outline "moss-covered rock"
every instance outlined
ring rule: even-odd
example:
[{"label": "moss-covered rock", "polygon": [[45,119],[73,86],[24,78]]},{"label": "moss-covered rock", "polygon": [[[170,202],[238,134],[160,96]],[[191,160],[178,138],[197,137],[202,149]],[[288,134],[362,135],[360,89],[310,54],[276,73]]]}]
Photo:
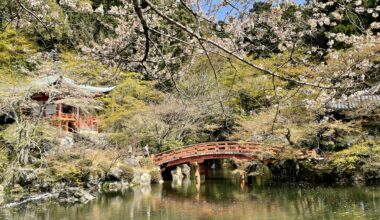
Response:
[{"label": "moss-covered rock", "polygon": [[124,165],[120,165],[119,168],[120,169],[122,170],[122,179],[127,181],[130,182],[132,181],[134,175],[135,169],[132,167],[128,165],[122,164]]},{"label": "moss-covered rock", "polygon": [[160,183],[162,180],[162,178],[160,170],[151,170],[149,173],[151,177],[151,182],[154,183]]}]

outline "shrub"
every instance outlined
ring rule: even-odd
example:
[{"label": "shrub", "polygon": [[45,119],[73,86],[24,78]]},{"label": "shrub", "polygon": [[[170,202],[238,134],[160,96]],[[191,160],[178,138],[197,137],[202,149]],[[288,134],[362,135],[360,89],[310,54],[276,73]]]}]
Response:
[{"label": "shrub", "polygon": [[153,162],[150,158],[144,158],[146,157],[142,158],[141,158],[139,162],[141,167],[147,169],[153,169],[155,166]]},{"label": "shrub", "polygon": [[339,168],[341,168],[351,170],[355,169],[356,165],[356,164],[359,160],[359,157],[357,156],[349,156],[347,157],[342,158],[338,158],[334,160],[333,161],[333,165]]},{"label": "shrub", "polygon": [[92,165],[93,164],[92,160],[88,159],[81,159],[83,160],[79,160],[77,164],[79,167],[87,167]]},{"label": "shrub", "polygon": [[108,173],[109,169],[113,166],[112,165],[110,162],[104,162],[99,164],[98,165],[98,166],[103,173]]},{"label": "shrub", "polygon": [[334,154],[333,155],[335,158],[338,157],[357,156],[358,156],[366,154],[370,154],[370,150],[368,146],[362,145],[355,145],[347,149],[337,152]]}]

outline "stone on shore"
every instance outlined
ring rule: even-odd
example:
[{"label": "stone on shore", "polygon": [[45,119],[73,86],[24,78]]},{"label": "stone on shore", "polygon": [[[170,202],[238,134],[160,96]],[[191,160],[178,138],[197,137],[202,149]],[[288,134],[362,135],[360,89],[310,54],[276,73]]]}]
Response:
[{"label": "stone on shore", "polygon": [[190,166],[187,165],[187,164],[183,164],[185,165],[182,165],[182,174],[183,174],[185,178],[190,178],[191,169]]},{"label": "stone on shore", "polygon": [[88,192],[82,189],[74,187],[70,187],[72,188],[67,188],[61,191],[58,196],[58,201],[61,203],[73,204],[78,203],[87,203],[92,200],[96,198]]},{"label": "stone on shore", "polygon": [[132,182],[133,185],[140,185],[144,186],[152,184],[151,183],[151,178],[150,174],[146,173],[141,173],[143,172],[136,171],[135,173],[134,171],[134,176]]},{"label": "stone on shore", "polygon": [[112,167],[114,168],[111,168],[108,174],[108,178],[112,180],[120,180],[122,179],[123,171],[123,170],[117,167]]},{"label": "stone on shore", "polygon": [[37,178],[36,172],[32,169],[21,169],[18,171],[19,179],[19,184],[22,186],[24,186],[32,184]]}]

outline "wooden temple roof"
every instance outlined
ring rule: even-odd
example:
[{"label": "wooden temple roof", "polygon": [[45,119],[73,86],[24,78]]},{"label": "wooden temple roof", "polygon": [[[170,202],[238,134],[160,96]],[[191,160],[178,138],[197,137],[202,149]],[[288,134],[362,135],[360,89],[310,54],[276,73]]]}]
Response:
[{"label": "wooden temple roof", "polygon": [[327,103],[326,107],[329,109],[334,110],[352,110],[361,108],[374,107],[380,107],[380,95],[363,95],[361,96],[351,97],[346,100],[342,100],[332,101],[328,103]]},{"label": "wooden temple roof", "polygon": [[58,83],[64,83],[72,87],[86,92],[93,93],[106,93],[111,91],[117,86],[109,87],[96,87],[88,85],[78,84],[75,83],[75,81],[69,78],[63,76],[59,74],[55,74],[53,75],[49,75],[35,80],[31,82],[31,86],[40,88],[47,87],[54,85]]}]

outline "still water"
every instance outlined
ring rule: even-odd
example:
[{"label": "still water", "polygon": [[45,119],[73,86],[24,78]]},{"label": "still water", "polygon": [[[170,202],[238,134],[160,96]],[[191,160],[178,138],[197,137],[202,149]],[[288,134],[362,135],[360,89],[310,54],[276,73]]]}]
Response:
[{"label": "still water", "polygon": [[271,219],[275,220],[288,219],[316,219],[320,220],[327,219],[372,219],[376,220],[380,219],[380,188],[372,187],[353,188],[315,187],[301,187],[285,185],[271,186],[264,186],[260,184],[255,184],[251,186],[242,186],[237,180],[230,178],[224,178],[218,173],[214,173],[213,179],[207,179],[198,190],[196,185],[189,181],[185,181],[180,185],[174,185],[170,182],[143,188],[139,187],[127,189],[122,192],[115,192],[102,194],[95,200],[87,204],[71,206],[62,206],[55,202],[34,203],[12,209],[0,210],[0,219],[45,219],[64,220],[68,219],[89,220],[101,220],[108,219],[112,220],[127,219],[184,219],[188,220],[195,219],[209,220],[218,219],[255,219],[262,220]]}]

